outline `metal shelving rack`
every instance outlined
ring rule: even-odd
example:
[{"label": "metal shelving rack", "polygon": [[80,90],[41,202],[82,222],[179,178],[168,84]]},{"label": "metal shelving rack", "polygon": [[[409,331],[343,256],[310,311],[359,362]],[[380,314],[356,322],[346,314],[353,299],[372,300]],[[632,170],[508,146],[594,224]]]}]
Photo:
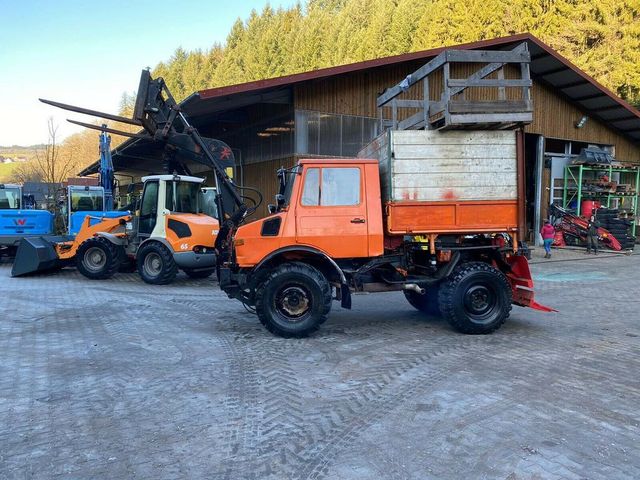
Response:
[{"label": "metal shelving rack", "polygon": [[[575,210],[577,215],[581,215],[581,206],[582,200],[604,200],[603,205],[611,209],[611,199],[631,200],[631,208],[625,208],[625,210],[629,210],[633,216],[632,236],[636,236],[636,225],[638,216],[640,176],[640,168],[616,167],[610,165],[606,166],[592,166],[579,164],[577,165],[566,165],[564,174],[563,207],[566,209],[571,202],[575,200],[577,205]],[[624,176],[631,176],[632,184],[633,191],[628,193],[616,192],[599,192],[584,190],[582,182],[588,178],[587,172],[606,173],[611,181],[613,174],[620,174],[621,181]]]}]

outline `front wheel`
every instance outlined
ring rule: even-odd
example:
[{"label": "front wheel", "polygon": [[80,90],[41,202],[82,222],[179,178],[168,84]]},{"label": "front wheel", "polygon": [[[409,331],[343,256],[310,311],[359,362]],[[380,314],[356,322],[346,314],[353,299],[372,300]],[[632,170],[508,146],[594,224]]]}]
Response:
[{"label": "front wheel", "polygon": [[503,273],[490,265],[480,262],[471,262],[462,265],[455,269],[450,278],[442,284],[439,294],[439,304],[443,317],[458,331],[469,334],[488,334],[500,328],[509,316],[512,306],[512,299],[511,286]]},{"label": "front wheel", "polygon": [[118,270],[120,264],[122,247],[117,246],[107,239],[103,237],[95,237],[86,240],[81,244],[76,253],[76,265],[81,274],[90,279],[106,279],[112,277]]},{"label": "front wheel", "polygon": [[276,335],[287,338],[293,337],[298,338],[306,337],[318,329],[321,324],[326,320],[331,307],[332,298],[330,285],[322,273],[308,264],[293,262],[283,264],[273,270],[260,285],[256,292],[256,301],[255,308],[260,321],[269,331]]},{"label": "front wheel", "polygon": [[141,277],[146,283],[158,285],[170,284],[175,279],[178,269],[172,254],[167,247],[158,242],[151,242],[142,246],[137,255],[137,268]]}]

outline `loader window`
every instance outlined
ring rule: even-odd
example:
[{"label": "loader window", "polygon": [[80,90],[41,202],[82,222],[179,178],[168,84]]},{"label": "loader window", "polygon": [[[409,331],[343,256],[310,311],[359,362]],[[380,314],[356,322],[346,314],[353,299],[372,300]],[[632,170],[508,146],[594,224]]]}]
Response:
[{"label": "loader window", "polygon": [[181,181],[183,182],[167,182],[166,202],[165,207],[172,212],[177,213],[199,213],[200,209],[200,195],[201,185],[198,183]]},{"label": "loader window", "polygon": [[144,234],[150,234],[153,230],[156,224],[158,197],[158,189],[159,185],[157,181],[150,181],[145,184],[143,194],[140,211],[139,224],[139,233]]},{"label": "loader window", "polygon": [[0,188],[0,209],[20,209],[20,192],[19,188]]}]

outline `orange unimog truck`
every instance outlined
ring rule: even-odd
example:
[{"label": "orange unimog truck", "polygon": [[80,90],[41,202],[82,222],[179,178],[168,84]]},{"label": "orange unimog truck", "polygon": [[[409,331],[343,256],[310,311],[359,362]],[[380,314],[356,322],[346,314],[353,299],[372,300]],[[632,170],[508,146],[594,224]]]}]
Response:
[{"label": "orange unimog truck", "polygon": [[344,307],[350,309],[352,292],[402,291],[410,304],[422,312],[443,316],[459,332],[482,335],[497,330],[509,316],[513,304],[548,311],[553,310],[535,303],[526,247],[517,240],[524,199],[521,181],[523,173],[522,126],[532,121],[529,68],[530,56],[525,42],[510,51],[464,51],[446,50],[382,94],[376,99],[382,134],[364,149],[356,159],[306,159],[289,171],[280,170],[281,190],[269,217],[244,225],[223,226],[217,240],[219,285],[229,295],[255,309],[262,324],[273,333],[287,337],[304,337],[317,329],[327,318],[334,298]]},{"label": "orange unimog truck", "polygon": [[369,159],[305,159],[292,169],[280,171],[281,191],[269,217],[239,227],[232,239],[231,258],[219,268],[220,287],[229,295],[254,308],[262,324],[272,333],[286,337],[303,337],[315,331],[327,318],[334,299],[340,300],[343,307],[350,308],[352,292],[402,291],[410,304],[424,313],[441,315],[459,332],[484,335],[498,329],[508,317],[513,304],[550,311],[534,301],[532,280],[524,246],[518,243],[518,219],[517,150],[516,131],[473,131],[389,130],[360,153]]}]

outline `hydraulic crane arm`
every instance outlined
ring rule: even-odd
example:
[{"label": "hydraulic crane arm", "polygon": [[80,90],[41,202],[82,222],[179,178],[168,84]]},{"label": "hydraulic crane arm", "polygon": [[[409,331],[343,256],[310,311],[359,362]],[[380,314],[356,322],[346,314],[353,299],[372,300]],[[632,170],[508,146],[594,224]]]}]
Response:
[{"label": "hydraulic crane arm", "polygon": [[[187,157],[212,168],[217,191],[216,204],[219,216],[220,230],[216,240],[216,248],[221,256],[220,261],[225,262],[228,258],[231,236],[249,212],[248,208],[239,192],[239,189],[224,170],[234,159],[233,153],[229,146],[221,141],[202,137],[195,128],[191,125],[171,94],[162,78],[153,79],[148,70],[143,70],[141,76],[132,119],[41,99],[45,103],[67,110],[142,126],[146,134],[144,137],[164,144],[166,150],[170,153],[178,152],[185,153]],[[131,136],[141,137],[141,133],[130,135]]]}]

